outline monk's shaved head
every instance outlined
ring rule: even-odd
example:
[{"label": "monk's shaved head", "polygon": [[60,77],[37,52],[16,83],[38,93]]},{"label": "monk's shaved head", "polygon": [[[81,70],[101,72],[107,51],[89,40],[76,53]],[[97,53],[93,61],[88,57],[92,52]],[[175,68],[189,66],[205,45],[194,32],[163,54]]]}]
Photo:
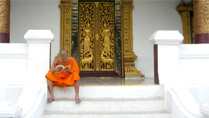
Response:
[{"label": "monk's shaved head", "polygon": [[60,54],[61,57],[68,56],[68,52],[66,50],[62,50],[61,49]]}]

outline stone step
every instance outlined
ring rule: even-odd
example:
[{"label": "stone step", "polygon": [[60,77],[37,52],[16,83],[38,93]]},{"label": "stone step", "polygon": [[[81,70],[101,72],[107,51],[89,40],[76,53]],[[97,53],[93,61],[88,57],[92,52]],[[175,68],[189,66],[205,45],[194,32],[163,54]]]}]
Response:
[{"label": "stone step", "polygon": [[168,113],[157,113],[145,114],[141,113],[143,114],[86,114],[82,115],[74,114],[47,114],[42,117],[44,118],[171,118],[171,115]]},{"label": "stone step", "polygon": [[81,103],[80,104],[76,104],[74,100],[57,100],[51,103],[48,103],[45,108],[45,113],[48,114],[52,113],[53,114],[98,114],[108,114],[132,113],[148,113],[153,112],[158,113],[165,112],[164,107],[164,103],[163,99],[144,99],[139,100],[135,99],[99,99],[101,100],[93,99],[83,99]]},{"label": "stone step", "polygon": [[80,86],[80,97],[83,101],[79,104],[76,104],[74,100],[74,87],[66,87],[66,92],[64,95],[64,89],[56,87],[54,89],[55,97],[55,101],[46,105],[44,114],[43,118],[99,118],[97,117],[106,118],[134,118],[138,117],[143,118],[171,118],[170,114],[164,109],[164,102],[163,97],[164,95],[163,90],[163,86],[154,85],[148,86],[133,85],[131,86],[124,85],[122,86]]},{"label": "stone step", "polygon": [[[114,85],[116,86],[80,86],[80,96],[82,99],[91,98],[93,99],[98,98],[98,99],[109,98],[120,99],[118,98],[129,99],[133,99],[144,98],[142,99],[151,98],[162,98],[164,95],[163,90],[163,86],[155,85],[146,86],[134,85],[125,85],[121,86]],[[73,99],[75,94],[74,89],[74,87],[66,87],[66,93],[64,93],[64,88],[62,88],[54,87],[54,91],[55,99]]]}]

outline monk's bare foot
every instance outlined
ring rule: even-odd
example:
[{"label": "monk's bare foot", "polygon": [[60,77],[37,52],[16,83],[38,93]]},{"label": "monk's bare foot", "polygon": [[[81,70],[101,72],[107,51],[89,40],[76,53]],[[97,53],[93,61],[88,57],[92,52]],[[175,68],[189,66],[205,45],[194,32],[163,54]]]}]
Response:
[{"label": "monk's bare foot", "polygon": [[75,99],[75,101],[77,104],[81,102],[81,99],[79,98],[77,99]]},{"label": "monk's bare foot", "polygon": [[75,97],[75,101],[76,103],[80,103],[81,101],[81,100],[77,94]]},{"label": "monk's bare foot", "polygon": [[54,97],[52,96],[46,100],[48,101],[46,102],[50,103],[54,101]]}]

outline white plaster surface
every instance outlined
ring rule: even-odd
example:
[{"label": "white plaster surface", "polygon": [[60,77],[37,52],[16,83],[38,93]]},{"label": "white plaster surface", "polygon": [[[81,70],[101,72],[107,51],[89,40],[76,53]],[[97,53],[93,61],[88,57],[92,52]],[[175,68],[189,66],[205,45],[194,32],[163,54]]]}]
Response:
[{"label": "white plaster surface", "polygon": [[200,106],[200,110],[201,112],[204,116],[204,118],[208,118],[209,116],[209,103],[205,103],[207,104],[203,104]]},{"label": "white plaster surface", "polygon": [[[86,99],[110,99],[108,98],[115,99],[136,99],[141,98],[139,99],[154,98],[162,98],[164,94],[163,90],[164,90],[162,86],[81,86],[80,89],[80,97]],[[64,93],[64,89],[62,88],[55,87],[54,90],[55,99],[74,99],[74,87],[66,87],[66,93]]]},{"label": "white plaster surface", "polygon": [[162,112],[166,111],[164,109],[163,100],[133,100],[135,101],[118,100],[104,101],[106,100],[96,101],[98,100],[87,101],[83,100],[81,104],[75,104],[75,101],[56,101],[46,105],[45,113],[55,113],[64,114],[66,113],[71,114],[88,114],[92,113],[96,114],[100,113],[110,113],[114,114],[123,113],[137,113],[156,112]]},{"label": "white plaster surface", "polygon": [[197,102],[197,103],[201,105],[202,104],[207,104],[209,99],[209,86],[192,86],[188,87],[189,91]]},{"label": "white plaster surface", "polygon": [[56,114],[50,115],[46,115],[42,118],[68,118],[72,117],[73,118],[171,118],[171,115],[166,113],[161,114],[157,113],[155,114],[118,114],[120,115],[112,114],[107,115],[105,114],[97,115],[93,114],[85,115],[69,115],[71,114],[67,115],[68,114],[62,115]]},{"label": "white plaster surface", "polygon": [[0,118],[19,118],[20,116],[21,111],[22,113],[22,108],[19,106],[14,103],[16,102],[10,102],[6,101],[8,102],[3,101],[5,102],[0,102]]},{"label": "white plaster surface", "polygon": [[199,44],[191,45],[187,44],[183,44],[179,46],[179,72],[178,70],[180,77],[179,75],[179,80],[182,80],[181,83],[182,84],[186,85],[185,84],[197,86],[208,86],[209,84],[209,74],[207,70],[209,70],[209,44]]}]

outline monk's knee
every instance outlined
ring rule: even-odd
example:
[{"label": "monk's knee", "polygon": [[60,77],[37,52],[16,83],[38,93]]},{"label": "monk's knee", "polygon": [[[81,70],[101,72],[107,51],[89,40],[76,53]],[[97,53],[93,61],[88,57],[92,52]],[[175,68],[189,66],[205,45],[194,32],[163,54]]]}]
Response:
[{"label": "monk's knee", "polygon": [[74,80],[75,83],[79,83],[79,80]]},{"label": "monk's knee", "polygon": [[75,80],[75,85],[79,85],[79,80]]},{"label": "monk's knee", "polygon": [[48,85],[52,85],[52,81],[51,81],[47,79],[47,83]]}]

